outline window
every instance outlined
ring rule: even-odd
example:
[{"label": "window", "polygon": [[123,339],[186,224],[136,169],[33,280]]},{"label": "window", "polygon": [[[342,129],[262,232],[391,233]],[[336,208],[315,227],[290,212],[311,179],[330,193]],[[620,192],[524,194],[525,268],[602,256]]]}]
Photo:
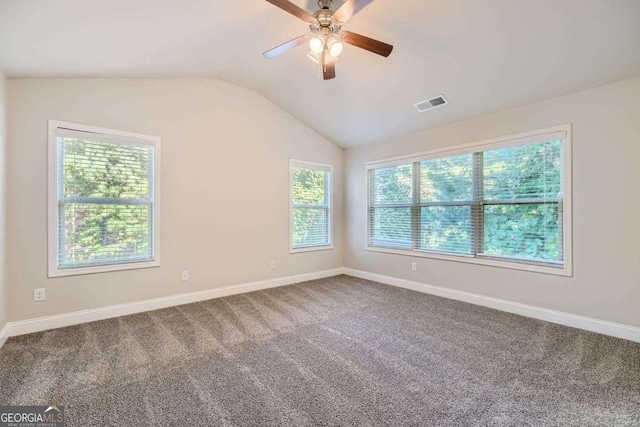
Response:
[{"label": "window", "polygon": [[159,266],[159,171],[160,139],[156,137],[134,134],[54,121],[49,121],[49,277]]},{"label": "window", "polygon": [[571,275],[570,250],[570,126],[562,126],[553,129],[468,145],[434,153],[428,153],[389,161],[373,162],[368,165],[368,249],[379,251],[463,261],[565,275]]},{"label": "window", "polygon": [[332,166],[292,160],[290,166],[291,210],[291,253],[304,251],[328,249],[332,249],[331,228],[331,180]]}]

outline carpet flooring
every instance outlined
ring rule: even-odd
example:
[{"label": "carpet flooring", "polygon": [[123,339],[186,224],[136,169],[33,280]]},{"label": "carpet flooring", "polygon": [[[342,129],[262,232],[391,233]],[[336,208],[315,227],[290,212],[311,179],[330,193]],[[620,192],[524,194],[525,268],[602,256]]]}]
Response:
[{"label": "carpet flooring", "polygon": [[640,426],[640,344],[346,276],[330,278],[11,338],[0,351],[0,405],[55,404],[64,406],[68,426],[418,426]]}]

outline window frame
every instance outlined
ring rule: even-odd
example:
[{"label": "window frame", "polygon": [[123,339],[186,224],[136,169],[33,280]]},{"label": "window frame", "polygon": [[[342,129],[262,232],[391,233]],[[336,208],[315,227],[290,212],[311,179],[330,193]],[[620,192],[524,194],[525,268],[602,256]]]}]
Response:
[{"label": "window frame", "polygon": [[[367,162],[365,171],[366,193],[366,219],[365,250],[374,252],[468,263],[480,265],[571,277],[573,273],[572,250],[572,128],[570,123],[538,130],[427,151],[407,155]],[[539,262],[511,257],[483,254],[481,250],[483,227],[476,227],[472,236],[472,248],[474,254],[456,254],[419,248],[415,246],[415,240],[411,248],[406,249],[387,247],[371,246],[370,241],[372,207],[371,202],[370,169],[397,166],[433,159],[480,152],[541,142],[550,134],[564,133],[562,148],[562,181],[563,197],[559,205],[562,209],[561,217],[563,258],[561,266],[553,267]],[[473,208],[482,211],[483,205],[491,204],[474,193],[474,202],[471,206],[473,216]],[[422,206],[430,203],[422,203],[414,197],[414,201],[410,205],[415,210],[412,214],[414,218],[418,215]],[[447,204],[470,206],[467,202],[445,202]],[[474,170],[474,192],[478,187],[476,181],[478,174]],[[412,232],[416,232],[415,228],[419,226],[419,222],[414,219]],[[413,188],[414,194],[420,189]],[[414,175],[419,172],[414,169]],[[547,264],[554,264],[550,260]]]},{"label": "window frame", "polygon": [[[104,128],[48,119],[48,278],[148,268],[159,267],[160,263],[161,234],[160,230],[161,218],[161,181],[161,137]],[[59,267],[58,263],[59,255],[58,229],[59,219],[59,192],[60,178],[58,168],[58,155],[57,132],[58,128],[70,131],[98,134],[102,137],[123,143],[128,143],[138,145],[145,145],[154,147],[153,165],[153,178],[151,184],[151,202],[153,210],[153,216],[150,226],[152,230],[151,236],[153,243],[153,256],[152,260],[134,261],[123,261],[98,265],[74,267]]]},{"label": "window frame", "polygon": [[[332,165],[299,160],[290,159],[289,164],[289,254],[317,251],[333,250],[333,167]],[[329,179],[325,181],[325,194],[329,195],[325,198],[327,202],[328,206],[318,206],[314,205],[313,209],[326,209],[328,218],[327,221],[327,230],[328,244],[324,245],[317,245],[298,247],[293,247],[293,216],[294,208],[299,208],[305,206],[296,206],[293,201],[293,167],[299,167],[327,172],[329,175]]]}]

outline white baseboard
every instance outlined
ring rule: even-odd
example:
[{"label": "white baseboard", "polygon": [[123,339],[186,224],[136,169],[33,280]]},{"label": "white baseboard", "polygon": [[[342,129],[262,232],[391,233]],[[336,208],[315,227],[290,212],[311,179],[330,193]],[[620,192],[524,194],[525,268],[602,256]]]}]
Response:
[{"label": "white baseboard", "polygon": [[3,328],[1,337],[14,336],[80,324],[164,308],[196,302],[233,295],[314,280],[343,274],[343,268],[337,268],[317,272],[241,284],[201,291],[135,302],[92,309],[20,321],[10,322]]},{"label": "white baseboard", "polygon": [[4,325],[4,326],[0,331],[0,350],[8,338],[9,336],[9,325],[8,323]]},{"label": "white baseboard", "polygon": [[557,311],[519,303],[446,288],[377,274],[344,267],[343,273],[352,276],[434,295],[487,307],[563,325],[637,342],[640,342],[640,328]]},{"label": "white baseboard", "polygon": [[266,280],[159,298],[44,317],[7,323],[0,331],[0,349],[8,337],[36,332],[127,315],[201,301],[324,278],[343,274],[461,301],[538,319],[620,338],[640,342],[640,328],[547,309],[509,301],[393,277],[347,268],[338,268],[316,272]]}]

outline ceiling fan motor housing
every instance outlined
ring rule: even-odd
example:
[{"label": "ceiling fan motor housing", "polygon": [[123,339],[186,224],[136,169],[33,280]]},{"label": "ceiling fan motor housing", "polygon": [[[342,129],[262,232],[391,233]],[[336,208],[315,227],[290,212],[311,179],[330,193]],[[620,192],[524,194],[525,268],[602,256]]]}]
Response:
[{"label": "ceiling fan motor housing", "polygon": [[[317,33],[319,32],[323,34],[330,33],[338,33],[341,27],[341,23],[337,22],[333,19],[334,11],[330,9],[331,4],[331,0],[319,0],[319,5],[322,8],[314,14],[315,22],[311,23],[310,26],[312,32]],[[326,5],[329,6],[322,7]]]}]

